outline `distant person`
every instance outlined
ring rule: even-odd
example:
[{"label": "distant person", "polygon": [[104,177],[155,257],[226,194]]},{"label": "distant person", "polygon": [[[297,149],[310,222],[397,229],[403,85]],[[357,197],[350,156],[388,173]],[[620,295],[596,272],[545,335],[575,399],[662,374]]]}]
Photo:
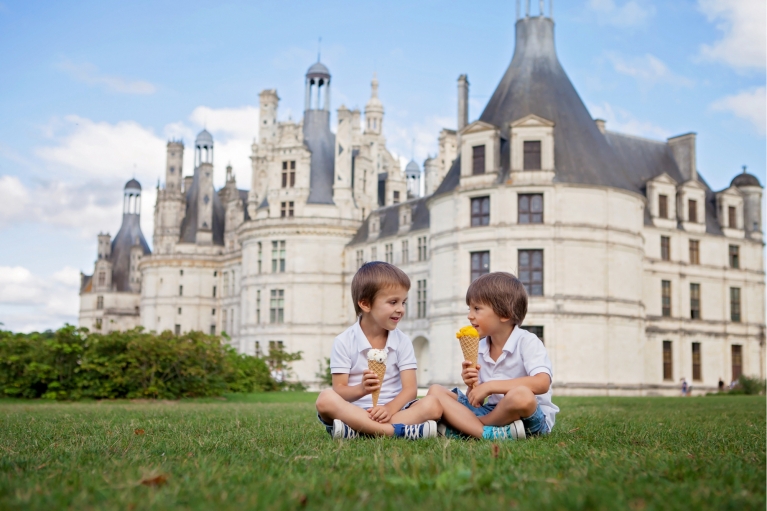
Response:
[{"label": "distant person", "polygon": [[686,380],[686,378],[682,377],[684,378],[681,378],[682,383],[681,388],[681,396],[686,397],[688,393],[688,384]]},{"label": "distant person", "polygon": [[718,383],[718,392],[724,392],[724,382],[720,376]]},{"label": "distant person", "polygon": [[[335,338],[332,348],[330,367],[332,375],[332,388],[323,390],[315,403],[319,420],[334,439],[357,438],[360,434],[403,437],[412,440],[437,436],[437,420],[442,416],[442,410],[438,400],[431,395],[417,400],[416,359],[411,339],[396,327],[405,314],[405,306],[411,281],[401,269],[384,262],[370,262],[363,265],[353,277],[351,288],[353,302],[358,318],[357,322]],[[369,368],[368,355],[370,351],[372,356],[385,356],[385,374],[382,381]],[[377,406],[373,406],[371,393],[379,390]]]},{"label": "distant person", "polygon": [[469,307],[468,319],[479,335],[478,365],[468,360],[463,361],[461,376],[468,389],[466,394],[456,388],[451,391],[439,385],[432,385],[427,396],[438,396],[444,414],[439,431],[446,436],[469,435],[473,437],[496,440],[510,440],[551,433],[559,408],[552,403],[552,365],[544,345],[536,335],[520,328],[527,312],[528,298],[523,284],[511,273],[495,272],[480,276],[470,284],[466,294],[466,302]]}]

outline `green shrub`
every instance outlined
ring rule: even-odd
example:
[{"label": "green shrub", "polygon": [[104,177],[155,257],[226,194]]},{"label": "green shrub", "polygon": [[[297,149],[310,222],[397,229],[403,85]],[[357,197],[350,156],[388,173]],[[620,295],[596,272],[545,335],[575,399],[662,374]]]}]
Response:
[{"label": "green shrub", "polygon": [[758,395],[765,393],[765,388],[767,385],[767,381],[754,377],[750,377],[743,375],[738,379],[737,385],[729,393],[735,394]]},{"label": "green shrub", "polygon": [[[160,334],[148,333],[139,328],[125,332],[91,333],[86,329],[68,325],[55,332],[22,334],[0,331],[0,395],[11,397],[61,399],[77,399],[85,397],[99,399],[132,398],[174,398],[216,396],[228,392],[247,392],[275,390],[282,387],[271,377],[269,367],[263,359],[239,354],[219,337],[193,332],[178,336],[166,331]],[[280,367],[287,367],[287,363],[301,354],[278,354]]]}]

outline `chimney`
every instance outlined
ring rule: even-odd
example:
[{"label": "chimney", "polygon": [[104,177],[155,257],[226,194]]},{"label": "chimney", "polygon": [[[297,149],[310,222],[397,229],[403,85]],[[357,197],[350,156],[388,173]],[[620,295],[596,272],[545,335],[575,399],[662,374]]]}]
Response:
[{"label": "chimney", "polygon": [[600,132],[604,134],[606,130],[606,121],[602,119],[595,119],[595,121],[596,125]]},{"label": "chimney", "polygon": [[673,157],[685,181],[692,180],[697,180],[696,153],[696,133],[693,132],[666,139],[672,153]]},{"label": "chimney", "polygon": [[461,74],[458,79],[458,105],[457,128],[457,132],[460,132],[468,123],[468,105],[469,83],[466,74]]}]

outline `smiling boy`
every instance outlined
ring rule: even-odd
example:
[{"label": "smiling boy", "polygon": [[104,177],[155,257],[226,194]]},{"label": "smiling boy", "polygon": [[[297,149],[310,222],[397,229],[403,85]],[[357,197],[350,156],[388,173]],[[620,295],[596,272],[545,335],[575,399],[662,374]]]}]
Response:
[{"label": "smiling boy", "polygon": [[469,360],[462,363],[462,379],[469,389],[466,395],[456,388],[451,391],[434,384],[427,395],[438,398],[443,408],[443,416],[439,431],[449,436],[457,432],[477,438],[496,439],[515,439],[527,436],[548,434],[554,426],[555,416],[559,409],[551,401],[552,367],[544,345],[534,334],[519,328],[527,313],[527,295],[523,285],[515,276],[503,271],[482,275],[472,283],[467,291],[466,302],[469,307],[468,319],[481,337],[478,362],[475,367]]},{"label": "smiling boy", "polygon": [[[318,417],[332,437],[337,439],[354,438],[360,434],[404,437],[412,440],[437,436],[436,421],[443,414],[437,397],[432,396],[417,400],[416,360],[411,340],[396,327],[404,316],[410,280],[399,268],[385,262],[371,262],[363,265],[354,276],[352,283],[352,296],[358,321],[334,340],[331,357],[332,388],[321,392],[316,402]],[[386,370],[382,383],[368,367],[367,353],[372,349],[386,350]],[[373,407],[371,394],[380,388],[377,406]]]}]

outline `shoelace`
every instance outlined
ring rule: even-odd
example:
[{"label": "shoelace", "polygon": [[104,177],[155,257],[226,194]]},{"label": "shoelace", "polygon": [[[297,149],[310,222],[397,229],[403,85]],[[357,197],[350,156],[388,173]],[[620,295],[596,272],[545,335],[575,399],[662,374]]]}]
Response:
[{"label": "shoelace", "polygon": [[493,439],[504,439],[515,438],[511,434],[509,425],[504,427],[493,427]]},{"label": "shoelace", "polygon": [[404,433],[403,438],[414,440],[420,438],[421,436],[422,425],[405,425]]},{"label": "shoelace", "polygon": [[348,439],[357,438],[358,436],[358,432],[354,430],[349,426],[345,424],[344,425],[343,438],[350,438]]}]

